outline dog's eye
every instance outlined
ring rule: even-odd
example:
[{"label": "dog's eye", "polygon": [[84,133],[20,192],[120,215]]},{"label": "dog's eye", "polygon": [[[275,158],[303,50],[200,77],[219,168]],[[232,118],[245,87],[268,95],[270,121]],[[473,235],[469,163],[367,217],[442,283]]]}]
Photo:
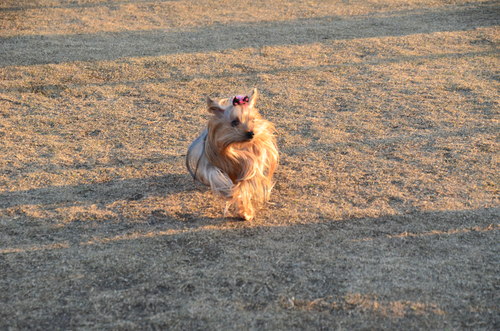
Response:
[{"label": "dog's eye", "polygon": [[236,119],[231,122],[231,126],[234,127],[238,126],[240,123],[241,122],[237,119]]}]

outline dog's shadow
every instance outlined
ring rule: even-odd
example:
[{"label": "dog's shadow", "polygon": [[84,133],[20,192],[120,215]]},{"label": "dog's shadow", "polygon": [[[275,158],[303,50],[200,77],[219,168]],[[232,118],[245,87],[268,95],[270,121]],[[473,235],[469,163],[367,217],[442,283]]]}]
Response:
[{"label": "dog's shadow", "polygon": [[244,218],[236,216],[223,216],[221,210],[221,216],[212,217],[199,215],[200,214],[181,212],[183,213],[177,212],[168,216],[190,227],[195,227],[199,225],[205,226],[206,225],[214,225],[235,224],[233,225],[243,224],[247,222]]}]

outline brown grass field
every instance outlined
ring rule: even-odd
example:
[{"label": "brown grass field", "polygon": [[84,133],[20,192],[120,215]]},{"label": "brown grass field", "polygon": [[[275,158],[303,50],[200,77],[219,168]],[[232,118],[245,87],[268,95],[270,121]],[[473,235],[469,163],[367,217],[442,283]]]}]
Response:
[{"label": "brown grass field", "polygon": [[[484,0],[339,0],[335,1],[261,0],[1,0],[0,5],[0,330],[150,330],[321,330],[326,329],[469,330],[500,330],[500,215],[499,200],[500,2]],[[281,159],[271,203],[251,223],[223,217],[224,203],[190,178],[183,164],[187,148],[206,123],[205,96],[221,97],[248,92],[255,86],[260,90],[260,112],[276,125]]]}]

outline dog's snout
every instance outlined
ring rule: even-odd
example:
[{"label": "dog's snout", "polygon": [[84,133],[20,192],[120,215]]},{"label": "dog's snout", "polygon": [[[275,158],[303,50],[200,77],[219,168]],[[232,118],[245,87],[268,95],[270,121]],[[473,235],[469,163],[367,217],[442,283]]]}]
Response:
[{"label": "dog's snout", "polygon": [[246,134],[246,135],[248,139],[252,139],[254,136],[254,132],[252,131],[248,131]]}]

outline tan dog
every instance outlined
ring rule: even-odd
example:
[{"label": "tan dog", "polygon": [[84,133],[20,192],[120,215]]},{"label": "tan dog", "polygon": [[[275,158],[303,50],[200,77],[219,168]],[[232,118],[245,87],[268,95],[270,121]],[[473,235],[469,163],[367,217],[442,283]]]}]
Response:
[{"label": "tan dog", "polygon": [[269,200],[270,194],[274,184],[272,178],[278,164],[278,153],[274,133],[275,129],[272,123],[262,118],[255,106],[258,94],[255,88],[251,96],[238,96],[217,101],[207,98],[208,111],[214,115],[209,120],[206,129],[189,145],[186,161],[187,168],[195,180],[211,187],[212,191],[223,196],[227,199],[225,214],[230,206],[236,206],[239,216],[247,220],[253,220],[256,210]]}]

